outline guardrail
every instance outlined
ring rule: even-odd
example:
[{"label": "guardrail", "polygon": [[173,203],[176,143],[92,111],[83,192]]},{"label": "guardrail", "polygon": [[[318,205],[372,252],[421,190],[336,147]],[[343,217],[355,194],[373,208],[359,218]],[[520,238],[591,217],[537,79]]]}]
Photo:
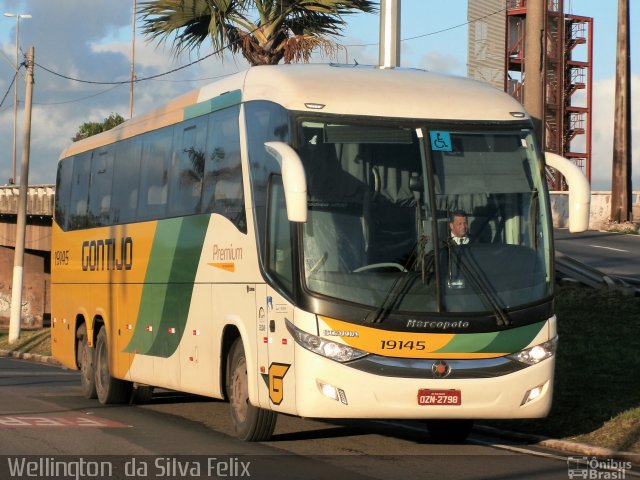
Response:
[{"label": "guardrail", "polygon": [[640,279],[622,276],[606,274],[596,269],[558,251],[555,254],[555,273],[594,288],[604,288],[616,290],[628,295],[640,296]]}]

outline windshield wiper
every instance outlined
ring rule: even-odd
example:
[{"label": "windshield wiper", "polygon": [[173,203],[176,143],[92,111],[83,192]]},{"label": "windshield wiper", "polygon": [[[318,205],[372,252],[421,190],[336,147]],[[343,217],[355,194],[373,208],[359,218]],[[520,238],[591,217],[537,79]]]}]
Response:
[{"label": "windshield wiper", "polygon": [[[365,322],[373,312],[370,322],[375,323],[381,322],[393,308],[398,306],[410,289],[417,276],[412,272],[415,266],[419,261],[422,283],[425,284],[426,280],[427,271],[435,268],[434,261],[434,253],[433,249],[428,252],[426,250],[428,239],[424,229],[422,212],[421,193],[423,192],[421,179],[417,174],[411,178],[410,188],[413,192],[414,196],[416,211],[417,239],[404,266],[407,275],[400,276],[396,278],[387,292],[379,307],[365,316]],[[432,257],[427,258],[430,252]]]},{"label": "windshield wiper", "polygon": [[404,275],[398,276],[394,281],[388,290],[382,302],[375,310],[368,313],[364,319],[373,323],[377,323],[382,321],[394,307],[396,307],[409,291],[412,284],[416,281],[418,277],[413,270],[415,266],[419,261],[421,265],[421,277],[424,284],[425,280],[425,275],[427,264],[425,259],[427,254],[423,252],[426,244],[426,237],[421,237],[414,245],[412,252],[404,266],[406,271]]},{"label": "windshield wiper", "polygon": [[509,326],[511,322],[505,309],[501,306],[500,301],[495,293],[481,268],[476,264],[474,259],[466,250],[470,247],[458,245],[449,238],[445,242],[449,252],[449,272],[451,272],[451,261],[452,253],[456,257],[457,263],[465,274],[465,277],[469,280],[476,291],[482,294],[489,304],[496,316],[496,322],[498,326]]}]

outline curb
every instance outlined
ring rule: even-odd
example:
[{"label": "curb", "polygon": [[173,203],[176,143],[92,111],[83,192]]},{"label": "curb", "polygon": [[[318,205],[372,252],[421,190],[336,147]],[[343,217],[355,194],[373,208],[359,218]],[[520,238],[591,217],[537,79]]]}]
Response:
[{"label": "curb", "polygon": [[44,355],[14,351],[4,350],[0,350],[0,357],[20,359],[25,360],[57,366],[60,366],[60,363],[52,357]]},{"label": "curb", "polygon": [[[619,451],[566,440],[554,439],[536,435],[503,430],[489,426],[476,424],[473,429],[475,430],[498,437],[514,440],[522,440],[543,447],[555,450],[589,456],[627,461],[635,465],[640,465],[640,454],[636,454],[631,452]],[[60,366],[59,362],[50,356],[14,351],[0,350],[0,357],[8,357],[42,363],[56,366]]]},{"label": "curb", "polygon": [[635,465],[640,465],[640,455],[632,452],[618,451],[567,440],[555,439],[547,437],[504,430],[493,427],[482,425],[474,425],[475,430],[495,436],[515,440],[522,440],[543,447],[555,450],[587,456],[627,461]]}]

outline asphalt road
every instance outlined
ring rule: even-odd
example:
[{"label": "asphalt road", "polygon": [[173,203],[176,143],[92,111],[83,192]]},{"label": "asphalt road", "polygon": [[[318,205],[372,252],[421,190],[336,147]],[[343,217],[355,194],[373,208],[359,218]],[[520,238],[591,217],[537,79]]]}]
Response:
[{"label": "asphalt road", "polygon": [[[580,455],[573,456],[522,443],[510,442],[475,433],[465,445],[445,445],[433,443],[420,422],[363,421],[325,422],[281,415],[273,440],[261,443],[244,443],[232,437],[228,416],[228,405],[222,402],[165,391],[158,392],[150,404],[143,406],[104,406],[80,396],[78,373],[52,366],[0,357],[0,479],[17,478],[20,462],[31,462],[35,473],[28,478],[44,478],[43,469],[55,467],[60,462],[80,468],[80,461],[93,462],[94,468],[105,467],[102,478],[243,478],[273,479],[483,479],[566,479],[570,469],[590,470],[588,464],[579,464]],[[54,478],[94,478],[90,476],[58,476]],[[625,470],[626,478],[634,476],[636,472]],[[212,472],[208,467],[212,462],[217,469]]]},{"label": "asphalt road", "polygon": [[610,232],[589,231],[572,235],[567,229],[554,229],[555,249],[560,252],[602,272],[607,274],[634,279],[640,282],[640,235],[623,234]]}]

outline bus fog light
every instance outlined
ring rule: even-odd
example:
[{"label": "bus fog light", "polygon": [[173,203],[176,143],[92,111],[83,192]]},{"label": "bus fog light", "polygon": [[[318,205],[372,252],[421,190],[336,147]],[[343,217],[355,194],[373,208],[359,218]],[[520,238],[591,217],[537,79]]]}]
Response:
[{"label": "bus fog light", "polygon": [[526,392],[526,393],[521,404],[521,406],[534,400],[540,396],[542,395],[544,385],[540,385],[533,388]]},{"label": "bus fog light", "polygon": [[345,392],[341,389],[329,384],[326,384],[322,382],[317,382],[320,390],[326,397],[336,401],[338,401],[346,405],[348,404]]}]

